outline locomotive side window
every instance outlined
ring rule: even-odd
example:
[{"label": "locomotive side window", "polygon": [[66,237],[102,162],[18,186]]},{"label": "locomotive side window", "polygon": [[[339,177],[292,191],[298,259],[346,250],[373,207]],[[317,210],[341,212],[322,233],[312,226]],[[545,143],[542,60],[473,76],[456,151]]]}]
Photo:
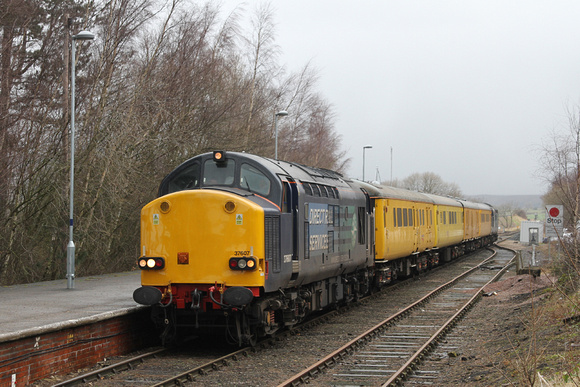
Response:
[{"label": "locomotive side window", "polygon": [[199,188],[200,178],[200,164],[196,163],[185,168],[181,171],[167,183],[167,194],[184,190]]},{"label": "locomotive side window", "polygon": [[218,164],[212,160],[208,160],[204,163],[203,178],[203,186],[222,185],[232,185],[234,181],[235,162],[232,160],[227,160],[224,162]]},{"label": "locomotive side window", "polygon": [[242,164],[240,174],[240,187],[247,190],[258,194],[264,196],[269,196],[271,188],[271,183],[269,179],[260,171],[256,168],[248,164]]},{"label": "locomotive side window", "polygon": [[282,208],[282,212],[286,213],[290,213],[292,208],[291,205],[291,189],[288,182],[284,181],[283,184],[283,189]]}]

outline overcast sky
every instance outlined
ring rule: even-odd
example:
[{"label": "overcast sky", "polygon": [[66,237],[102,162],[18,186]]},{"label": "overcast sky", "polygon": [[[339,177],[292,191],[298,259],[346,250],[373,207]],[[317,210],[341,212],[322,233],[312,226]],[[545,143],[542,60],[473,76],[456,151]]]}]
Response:
[{"label": "overcast sky", "polygon": [[[337,116],[336,129],[351,160],[348,176],[362,178],[363,145],[373,145],[366,152],[365,178],[373,181],[378,173],[383,181],[391,178],[391,146],[393,150],[392,178],[402,179],[416,172],[434,172],[448,182],[457,183],[465,195],[490,194],[544,194],[547,186],[536,175],[540,166],[534,151],[550,134],[552,130],[566,128],[566,107],[580,105],[580,1],[488,0],[483,1],[294,0],[271,2],[276,12],[277,42],[282,52],[280,60],[290,71],[297,71],[310,61],[319,72],[319,91],[334,107]],[[243,1],[224,0],[225,9]],[[249,11],[254,9],[255,2],[247,2]]]}]

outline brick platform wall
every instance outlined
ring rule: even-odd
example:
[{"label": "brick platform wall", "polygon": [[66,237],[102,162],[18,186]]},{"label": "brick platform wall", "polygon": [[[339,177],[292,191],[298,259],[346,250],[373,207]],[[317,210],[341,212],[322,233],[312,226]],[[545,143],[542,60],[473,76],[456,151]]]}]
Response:
[{"label": "brick platform wall", "polygon": [[94,323],[42,334],[6,342],[0,343],[0,386],[11,386],[14,379],[16,386],[27,386],[36,381],[58,374],[66,374],[81,368],[94,366],[98,362],[105,358],[127,354],[145,347],[159,345],[158,334],[151,323],[149,309],[143,309],[133,313]]}]

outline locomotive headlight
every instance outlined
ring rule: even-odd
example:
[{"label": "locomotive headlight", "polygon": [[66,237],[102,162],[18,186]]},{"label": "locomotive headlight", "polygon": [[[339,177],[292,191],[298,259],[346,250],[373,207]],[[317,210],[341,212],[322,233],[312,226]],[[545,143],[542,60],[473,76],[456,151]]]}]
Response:
[{"label": "locomotive headlight", "polygon": [[138,261],[138,265],[140,269],[147,270],[153,269],[158,270],[163,269],[165,266],[165,262],[164,258],[160,257],[141,257]]},{"label": "locomotive headlight", "polygon": [[250,269],[254,267],[255,265],[255,261],[251,259],[246,262],[248,268],[250,268]]},{"label": "locomotive headlight", "polygon": [[240,259],[238,262],[238,267],[241,269],[245,269],[247,265],[247,263],[244,259]]}]

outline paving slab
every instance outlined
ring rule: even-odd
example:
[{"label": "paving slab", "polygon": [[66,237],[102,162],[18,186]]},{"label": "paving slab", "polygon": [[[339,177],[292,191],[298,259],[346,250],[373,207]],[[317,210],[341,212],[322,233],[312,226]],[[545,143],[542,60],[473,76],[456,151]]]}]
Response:
[{"label": "paving slab", "polygon": [[135,302],[132,297],[133,291],[140,286],[140,271],[131,271],[97,276],[81,277],[75,278],[74,289],[67,289],[67,279],[0,287],[0,342],[35,334],[47,331],[104,319],[131,312],[144,307]]}]

